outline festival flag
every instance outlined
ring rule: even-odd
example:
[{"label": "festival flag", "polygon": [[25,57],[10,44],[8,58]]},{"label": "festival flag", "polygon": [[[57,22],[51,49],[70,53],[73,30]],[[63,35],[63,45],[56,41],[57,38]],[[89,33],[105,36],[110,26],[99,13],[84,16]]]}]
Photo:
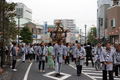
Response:
[{"label": "festival flag", "polygon": [[108,34],[111,35],[111,33]]},{"label": "festival flag", "polygon": [[116,33],[118,33],[118,30],[116,30]]},{"label": "festival flag", "polygon": [[114,33],[115,32],[112,32],[112,36]]}]

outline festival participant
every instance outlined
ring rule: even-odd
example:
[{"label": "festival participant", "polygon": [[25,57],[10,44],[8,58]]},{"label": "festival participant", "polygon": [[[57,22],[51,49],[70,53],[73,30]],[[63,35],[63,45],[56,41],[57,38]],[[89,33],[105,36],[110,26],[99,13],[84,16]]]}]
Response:
[{"label": "festival participant", "polygon": [[56,74],[55,77],[61,76],[60,71],[61,71],[61,67],[63,60],[63,56],[64,54],[64,59],[66,59],[67,52],[66,51],[64,48],[63,44],[62,46],[63,42],[62,39],[59,39],[58,42],[59,43],[55,45],[53,49],[52,55],[54,60],[55,60],[55,70]]},{"label": "festival participant", "polygon": [[84,57],[86,56],[86,52],[84,48],[82,48],[80,43],[78,43],[76,51],[76,63],[77,71],[77,75],[80,76],[82,71],[82,67],[84,62]]},{"label": "festival participant", "polygon": [[71,60],[73,63],[73,44],[70,44],[70,48],[69,51],[71,56]]},{"label": "festival participant", "polygon": [[38,61],[38,54],[37,56],[39,49],[38,51],[39,44],[35,44],[34,48],[35,60],[37,63]]},{"label": "festival participant", "polygon": [[48,52],[46,46],[45,48],[45,44],[43,40],[41,43],[41,46],[38,47],[39,52],[38,50],[39,62],[39,68],[40,72],[46,72],[44,71],[45,69],[45,60],[46,62],[45,58],[46,60],[45,56],[46,57]]},{"label": "festival participant", "polygon": [[16,69],[15,68],[17,57],[18,53],[17,55],[17,43],[14,43],[11,51],[12,53],[12,70],[15,72],[18,70]]},{"label": "festival participant", "polygon": [[8,53],[10,56],[10,66],[12,69],[12,52],[11,51],[13,47],[14,42],[12,42],[12,46],[11,44],[10,49]]},{"label": "festival participant", "polygon": [[28,48],[29,58],[29,62],[32,63],[33,61],[33,56],[34,52],[33,45],[31,43],[29,50]]},{"label": "festival participant", "polygon": [[86,52],[86,66],[88,66],[89,65],[88,60],[90,59],[92,63],[92,67],[94,67],[93,59],[92,56],[92,52],[91,54],[92,50],[91,43],[88,43],[86,47],[85,46]]},{"label": "festival participant", "polygon": [[120,44],[118,44],[116,48],[117,48],[116,51],[116,55],[115,53],[117,63],[115,69],[115,76],[118,77],[118,73],[120,69]]},{"label": "festival participant", "polygon": [[100,70],[101,66],[100,60],[100,56],[103,49],[100,42],[99,42],[95,50],[94,56],[95,58],[95,66],[96,70]]},{"label": "festival participant", "polygon": [[74,46],[73,47],[73,59],[75,62],[76,64],[76,50],[78,42],[76,39]]},{"label": "festival participant", "polygon": [[67,54],[65,62],[66,65],[67,63],[70,64],[69,58],[70,56],[70,50],[69,43],[66,43],[66,48]]},{"label": "festival participant", "polygon": [[100,58],[100,62],[104,65],[102,66],[103,74],[103,80],[108,80],[107,77],[107,72],[109,72],[109,80],[114,80],[113,75],[113,67],[115,63],[116,65],[116,59],[115,52],[112,48],[111,50],[111,46],[110,43],[107,43],[106,45],[106,49],[102,50]]},{"label": "festival participant", "polygon": [[22,47],[20,51],[20,52],[22,56],[22,62],[25,62],[25,56],[27,52],[26,50],[26,46],[25,48],[23,43],[22,46]]},{"label": "festival participant", "polygon": [[49,43],[48,52],[48,57],[47,55],[48,61],[48,66],[49,68],[53,68],[54,70],[54,61],[52,57],[52,54],[53,48],[51,43]]},{"label": "festival participant", "polygon": [[30,58],[29,57],[29,52],[30,44],[27,44],[26,47],[27,54],[26,55],[26,59]]}]

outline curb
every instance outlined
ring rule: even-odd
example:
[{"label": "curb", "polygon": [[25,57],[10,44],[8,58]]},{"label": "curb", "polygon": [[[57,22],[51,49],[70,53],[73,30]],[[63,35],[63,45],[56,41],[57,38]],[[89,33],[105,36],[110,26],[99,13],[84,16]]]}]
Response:
[{"label": "curb", "polygon": [[[13,74],[12,70],[11,72],[11,67],[8,71],[7,70],[3,78],[4,79],[0,79],[1,80],[11,80],[11,78]],[[16,67],[18,67],[19,63],[20,65],[21,60],[20,58],[18,62],[17,60]]]}]

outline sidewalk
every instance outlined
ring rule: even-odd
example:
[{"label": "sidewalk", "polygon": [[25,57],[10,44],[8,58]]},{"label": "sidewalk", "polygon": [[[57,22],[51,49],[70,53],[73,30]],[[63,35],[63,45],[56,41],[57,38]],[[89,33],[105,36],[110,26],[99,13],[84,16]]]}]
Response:
[{"label": "sidewalk", "polygon": [[[11,70],[10,66],[8,65],[4,68],[3,69],[3,73],[0,74],[0,80],[10,80],[13,73]],[[21,60],[22,59],[18,59],[16,64],[16,68],[18,66]]]}]

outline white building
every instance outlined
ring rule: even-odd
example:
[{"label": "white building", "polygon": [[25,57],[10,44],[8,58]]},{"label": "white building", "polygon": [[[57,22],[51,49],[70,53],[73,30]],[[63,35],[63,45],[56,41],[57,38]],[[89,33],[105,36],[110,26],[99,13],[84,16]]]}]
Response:
[{"label": "white building", "polygon": [[70,27],[71,30],[75,30],[76,26],[74,23],[74,20],[72,19],[55,19],[54,21],[54,25],[56,21],[59,20],[61,21],[64,27],[64,29],[69,29]]},{"label": "white building", "polygon": [[16,10],[17,16],[16,17],[17,19],[19,14],[20,18],[26,19],[30,21],[32,20],[32,10],[25,5],[26,4],[21,3],[17,3]]}]

